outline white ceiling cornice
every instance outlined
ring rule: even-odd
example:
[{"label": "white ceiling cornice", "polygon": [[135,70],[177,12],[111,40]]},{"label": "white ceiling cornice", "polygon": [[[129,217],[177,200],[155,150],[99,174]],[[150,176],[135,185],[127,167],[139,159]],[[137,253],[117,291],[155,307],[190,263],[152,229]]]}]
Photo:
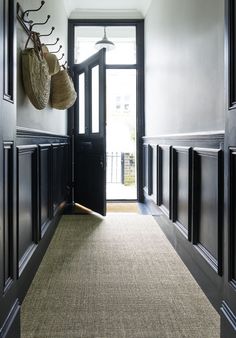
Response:
[{"label": "white ceiling cornice", "polygon": [[71,18],[105,18],[118,18],[121,14],[120,18],[128,18],[128,16],[131,18],[141,18],[145,17],[152,0],[91,0],[64,0],[64,4],[68,15]]},{"label": "white ceiling cornice", "polygon": [[137,11],[138,10],[114,10],[94,9],[95,10],[87,9],[76,9],[70,14],[69,18],[72,19],[142,19],[143,17],[142,13]]}]

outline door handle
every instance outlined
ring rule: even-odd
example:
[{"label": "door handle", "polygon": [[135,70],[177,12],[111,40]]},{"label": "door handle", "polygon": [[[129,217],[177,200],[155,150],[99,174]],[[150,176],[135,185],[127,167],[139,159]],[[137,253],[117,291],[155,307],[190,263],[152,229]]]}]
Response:
[{"label": "door handle", "polygon": [[104,168],[104,163],[101,159],[100,163],[100,167],[103,168]]}]

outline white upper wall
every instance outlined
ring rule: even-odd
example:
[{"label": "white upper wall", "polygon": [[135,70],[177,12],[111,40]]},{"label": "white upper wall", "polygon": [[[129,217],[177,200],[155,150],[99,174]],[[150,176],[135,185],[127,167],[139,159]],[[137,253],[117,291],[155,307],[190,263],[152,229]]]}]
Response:
[{"label": "white upper wall", "polygon": [[[21,26],[17,21],[17,39],[18,59],[17,94],[17,125],[22,127],[41,130],[58,134],[67,134],[67,111],[54,109],[50,107],[50,103],[45,109],[39,111],[33,107],[24,91],[22,80],[20,51],[24,49],[27,36]],[[63,0],[47,0],[40,11],[30,13],[29,18],[35,22],[44,22],[49,14],[51,16],[48,22],[44,25],[39,25],[34,27],[34,30],[43,34],[47,34],[51,31],[51,27],[54,26],[55,28],[54,32],[48,37],[42,37],[41,39],[42,43],[54,43],[57,37],[60,39],[56,46],[50,46],[48,50],[53,51],[58,50],[59,44],[63,47],[57,55],[59,59],[64,52],[64,58],[59,62],[63,64],[67,58],[67,25],[68,19],[64,5]],[[21,0],[20,3],[24,10],[38,8],[39,2],[28,0]]]},{"label": "white upper wall", "polygon": [[145,15],[150,5],[151,0],[98,0],[64,0],[65,7],[70,18],[89,18],[93,19],[106,18],[121,18],[143,18]]},{"label": "white upper wall", "polygon": [[145,123],[147,136],[154,136],[162,134],[182,133],[224,130],[224,1],[220,0],[153,0],[145,19]]}]

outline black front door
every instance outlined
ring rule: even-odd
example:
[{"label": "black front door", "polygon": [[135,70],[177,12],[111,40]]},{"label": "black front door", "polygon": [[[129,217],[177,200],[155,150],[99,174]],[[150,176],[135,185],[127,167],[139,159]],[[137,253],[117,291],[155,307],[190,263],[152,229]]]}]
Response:
[{"label": "black front door", "polygon": [[105,66],[105,49],[103,49],[82,63],[74,66],[74,80],[78,96],[75,106],[74,113],[74,196],[74,201],[90,209],[103,215],[106,215],[106,127],[105,129],[106,115]]}]

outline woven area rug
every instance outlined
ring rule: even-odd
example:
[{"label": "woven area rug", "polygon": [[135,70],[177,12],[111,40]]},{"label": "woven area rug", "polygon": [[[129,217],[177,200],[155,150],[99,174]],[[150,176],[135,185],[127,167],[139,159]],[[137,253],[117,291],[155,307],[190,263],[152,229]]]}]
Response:
[{"label": "woven area rug", "polygon": [[219,316],[213,308],[154,220],[151,216],[131,214],[111,214],[104,218],[94,215],[83,215],[63,216],[58,228],[26,297],[23,303],[21,312],[22,338],[166,338],[219,338]]}]

